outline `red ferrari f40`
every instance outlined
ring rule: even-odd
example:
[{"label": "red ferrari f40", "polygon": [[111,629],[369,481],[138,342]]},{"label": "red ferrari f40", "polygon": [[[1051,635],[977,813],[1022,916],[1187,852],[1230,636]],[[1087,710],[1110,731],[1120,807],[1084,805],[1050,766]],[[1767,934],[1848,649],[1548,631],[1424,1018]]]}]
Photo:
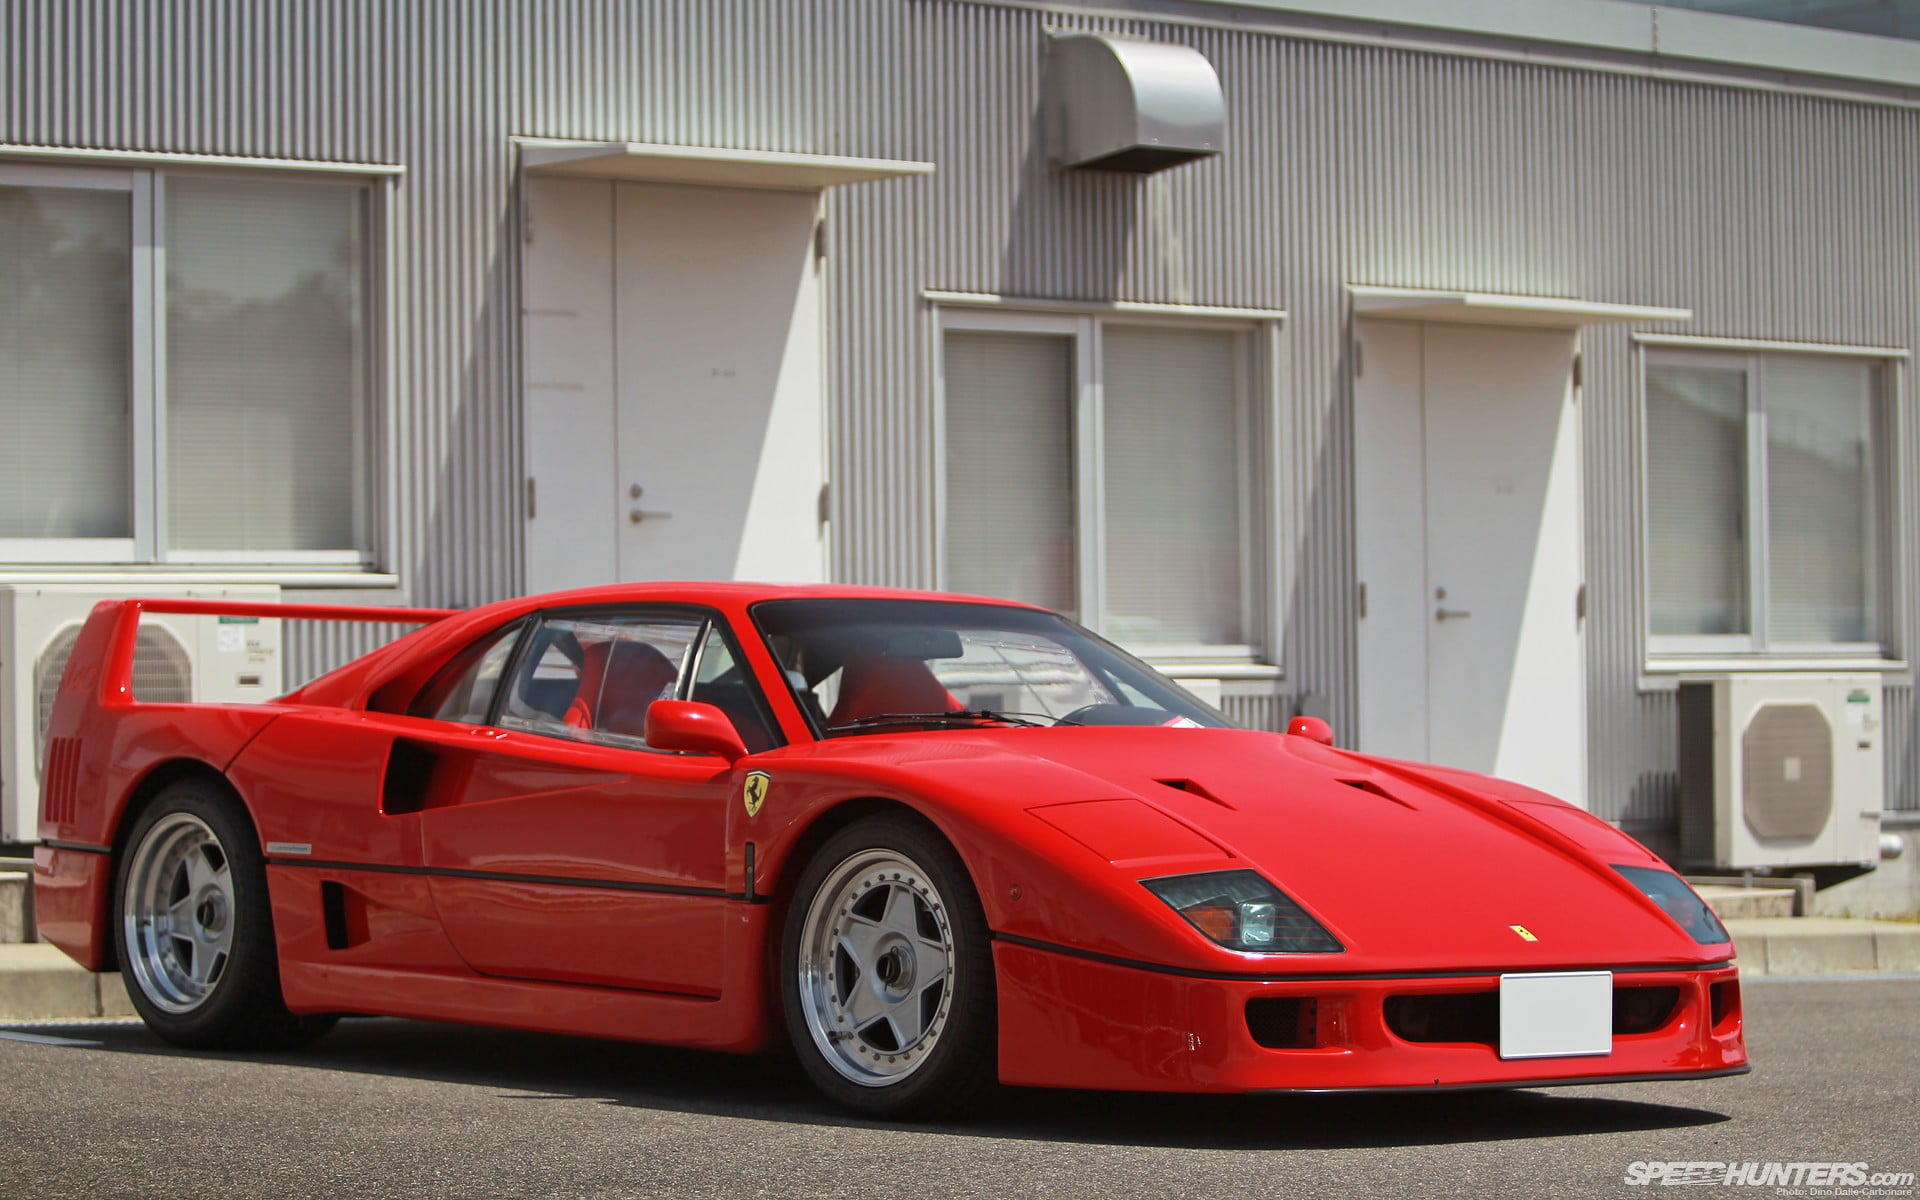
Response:
[{"label": "red ferrari f40", "polygon": [[[191,1047],[287,1046],[320,1036],[341,1015],[405,1016],[750,1053],[788,1046],[826,1095],[869,1116],[922,1117],[961,1111],[991,1084],[1222,1093],[1513,1087],[1720,1076],[1746,1071],[1739,984],[1728,934],[1689,886],[1639,844],[1590,814],[1510,782],[1339,750],[1322,722],[1301,717],[1288,734],[1241,730],[1147,665],[1051,611],[1001,601],[845,587],[649,583],[529,597],[458,612],[138,599],[101,602],[83,626],[50,721],[35,872],[42,934],[91,970],[119,969],[143,1018],[158,1036]],[[416,623],[414,631],[266,705],[139,703],[133,693],[133,651],[142,612]]]}]

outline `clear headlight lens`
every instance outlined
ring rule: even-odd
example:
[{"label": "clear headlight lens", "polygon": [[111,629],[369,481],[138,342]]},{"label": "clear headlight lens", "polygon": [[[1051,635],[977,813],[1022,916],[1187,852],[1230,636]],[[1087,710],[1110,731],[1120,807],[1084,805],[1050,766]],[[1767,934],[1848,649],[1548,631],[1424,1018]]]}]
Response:
[{"label": "clear headlight lens", "polygon": [[1730,935],[1710,908],[1681,878],[1671,872],[1655,868],[1615,865],[1614,868],[1637,887],[1671,917],[1697,942],[1704,944],[1716,944],[1730,941]]},{"label": "clear headlight lens", "polygon": [[1140,882],[1212,941],[1230,950],[1257,953],[1335,953],[1345,948],[1295,902],[1252,870],[1238,870],[1154,878]]}]

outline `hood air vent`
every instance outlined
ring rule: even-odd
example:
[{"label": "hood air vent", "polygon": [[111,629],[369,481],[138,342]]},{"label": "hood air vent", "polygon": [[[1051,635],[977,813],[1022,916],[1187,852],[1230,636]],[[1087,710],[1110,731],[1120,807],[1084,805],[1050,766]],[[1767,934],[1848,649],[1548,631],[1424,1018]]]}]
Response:
[{"label": "hood air vent", "polygon": [[1236,807],[1213,793],[1197,781],[1183,778],[1168,778],[1155,780],[1162,785],[1194,795],[1225,808],[1232,809]]}]

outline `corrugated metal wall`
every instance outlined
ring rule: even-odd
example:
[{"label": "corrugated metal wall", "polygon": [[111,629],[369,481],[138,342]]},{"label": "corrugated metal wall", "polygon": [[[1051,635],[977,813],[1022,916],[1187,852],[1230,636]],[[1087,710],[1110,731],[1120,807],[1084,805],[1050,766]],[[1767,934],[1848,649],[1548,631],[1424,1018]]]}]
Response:
[{"label": "corrugated metal wall", "polygon": [[[1688,334],[1892,346],[1920,344],[1920,306],[1909,285],[1920,265],[1920,113],[1801,95],[1228,29],[953,3],[909,5],[926,128],[915,155],[941,164],[935,179],[837,195],[834,322],[841,573],[864,581],[923,585],[931,573],[928,335],[919,288],[1067,299],[1143,301],[1287,309],[1281,425],[1288,450],[1277,502],[1285,666],[1291,687],[1353,728],[1354,563],[1346,285],[1356,283],[1539,294],[1694,309]],[[1637,367],[1627,329],[1593,328],[1583,336],[1592,803],[1603,815],[1652,828],[1674,817],[1676,744],[1672,693],[1640,692]],[[1041,61],[1048,27],[1131,34],[1194,45],[1216,65],[1228,100],[1228,146],[1220,159],[1148,178],[1060,174],[1046,164],[1039,121]],[[1890,795],[1899,808],[1919,807],[1910,687],[1888,691]],[[1902,645],[1912,645],[1920,562],[1907,555]],[[1900,457],[1910,482],[1920,455],[1909,420]],[[1907,530],[1919,528],[1912,484],[1902,492]]]},{"label": "corrugated metal wall", "polygon": [[[1352,729],[1353,555],[1345,285],[1363,283],[1547,294],[1694,308],[1693,334],[1907,346],[1920,343],[1919,116],[1910,108],[1295,36],[1247,12],[1240,27],[1106,19],[966,0],[495,0],[340,0],[324,5],[126,0],[0,0],[0,142],[405,164],[393,196],[395,544],[388,555],[417,604],[469,604],[514,592],[520,580],[518,333],[511,135],[537,135],[934,160],[935,177],[845,188],[831,197],[829,284],[836,572],[845,580],[922,585],[932,574],[929,324],[922,289],[1288,309],[1279,426],[1287,450],[1274,500],[1288,682]],[[1640,694],[1633,352],[1624,330],[1586,336],[1585,433],[1594,807],[1608,816],[1659,822],[1673,812],[1671,697]],[[1222,158],[1146,178],[1054,173],[1044,161],[1038,84],[1049,25],[1129,33],[1196,45],[1219,69],[1229,104],[1229,142]],[[1905,685],[1889,692],[1889,779],[1900,807],[1920,807],[1912,695]],[[1903,396],[1904,529],[1920,529],[1920,427]],[[1906,555],[1903,645],[1913,646],[1920,555]],[[335,658],[348,647],[313,644],[303,654]]]}]

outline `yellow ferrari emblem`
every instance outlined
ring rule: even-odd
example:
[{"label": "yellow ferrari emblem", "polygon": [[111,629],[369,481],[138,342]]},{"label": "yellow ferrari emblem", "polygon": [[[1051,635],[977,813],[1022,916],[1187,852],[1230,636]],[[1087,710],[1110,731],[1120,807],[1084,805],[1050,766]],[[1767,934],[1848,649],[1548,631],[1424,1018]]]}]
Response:
[{"label": "yellow ferrari emblem", "polygon": [[1514,932],[1523,940],[1529,942],[1538,942],[1537,936],[1525,927],[1517,924],[1508,927]]},{"label": "yellow ferrari emblem", "polygon": [[771,782],[769,773],[758,771],[748,773],[743,786],[743,801],[745,810],[749,818],[756,817],[763,805]]}]

